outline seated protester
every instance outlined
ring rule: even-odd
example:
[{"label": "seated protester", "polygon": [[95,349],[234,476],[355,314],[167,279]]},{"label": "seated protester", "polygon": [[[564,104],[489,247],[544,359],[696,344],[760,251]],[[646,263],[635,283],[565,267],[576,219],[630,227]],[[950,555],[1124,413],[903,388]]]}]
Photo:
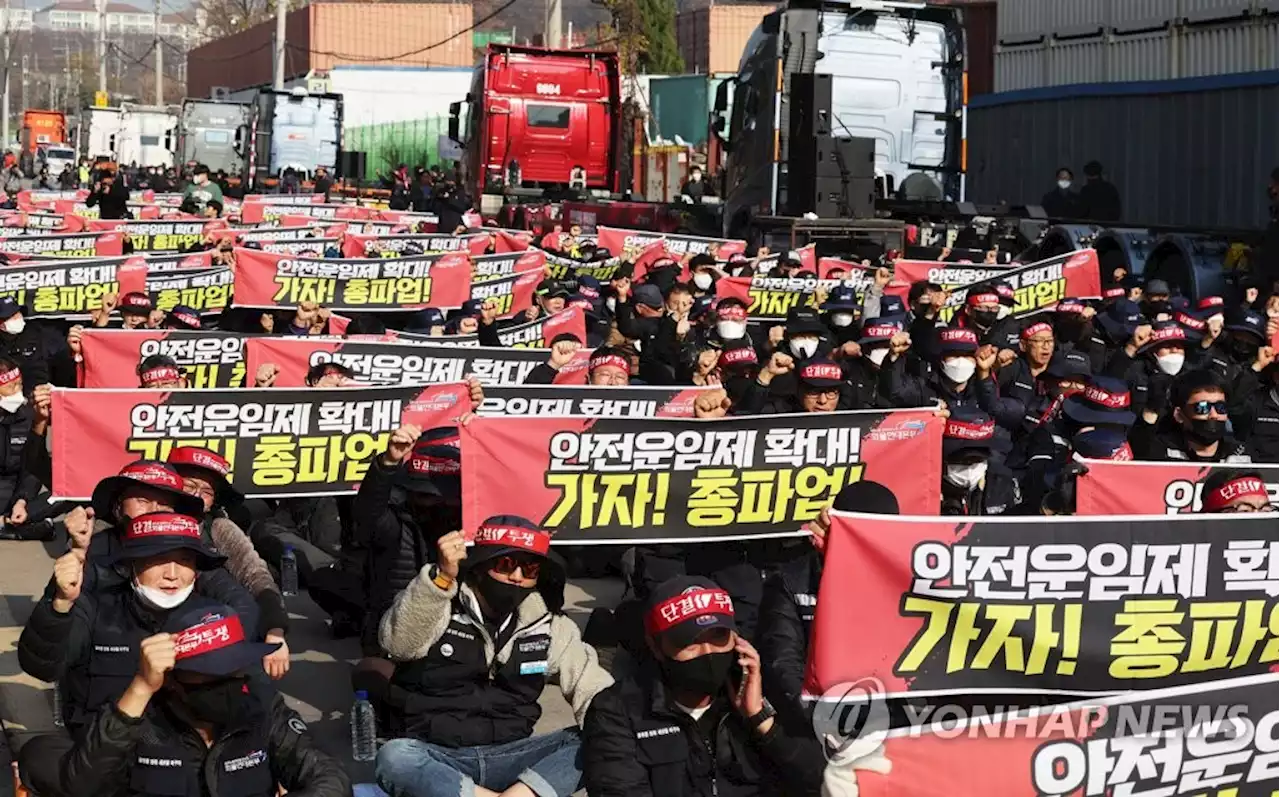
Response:
[{"label": "seated protester", "polygon": [[664,300],[661,290],[655,285],[646,283],[638,286],[631,290],[629,284],[619,283],[616,310],[616,324],[618,332],[627,339],[636,343],[641,353],[646,346],[650,346],[658,330],[659,323],[664,314]]},{"label": "seated protester", "polygon": [[790,356],[781,352],[775,352],[749,389],[732,409],[732,415],[761,414],[785,414],[801,412],[833,412],[852,401],[850,389],[840,366],[827,358],[814,358],[798,366],[797,391],[792,396],[777,396],[770,391],[771,384],[778,378],[797,369],[796,361]]},{"label": "seated protester", "polygon": [[[770,663],[764,669],[764,694],[778,709],[782,720],[802,733],[813,728],[802,721],[811,711],[801,700],[810,635],[822,572],[822,555],[830,519],[825,510],[808,527],[812,537],[803,544],[808,550],[782,564],[768,576],[764,584],[755,637],[762,660]],[[898,501],[892,491],[877,482],[864,480],[847,485],[837,494],[833,506],[835,510],[894,515],[899,513]]]},{"label": "seated protester", "polygon": [[838,352],[843,344],[851,341],[856,342],[861,333],[859,321],[859,315],[863,309],[852,287],[837,284],[828,294],[820,306],[823,320],[828,328],[828,333],[833,340],[834,348]]},{"label": "seated protester", "polygon": [[1035,395],[1029,404],[1021,425],[1012,435],[1012,450],[1007,462],[1010,469],[1021,477],[1025,504],[1038,506],[1043,493],[1051,485],[1056,473],[1070,458],[1069,435],[1064,428],[1063,408],[1067,399],[1084,391],[1092,378],[1089,358],[1079,350],[1056,354],[1037,379]]},{"label": "seated protester", "polygon": [[1113,303],[1107,311],[1095,317],[1095,330],[1099,335],[1104,347],[1108,352],[1102,364],[1098,365],[1095,358],[1095,373],[1102,372],[1111,356],[1111,350],[1119,349],[1129,342],[1137,329],[1145,324],[1138,305],[1126,298]]},{"label": "seated protester", "polygon": [[748,392],[752,391],[759,369],[757,350],[751,345],[749,339],[745,337],[736,341],[728,342],[719,352],[714,373],[715,381],[722,385],[733,405],[741,402]]},{"label": "seated protester", "polygon": [[[23,309],[10,297],[0,297],[0,356],[5,356],[17,362],[27,385],[32,386],[50,383],[69,387],[77,385],[76,370],[72,352],[68,348],[68,336],[64,336],[60,330],[44,323],[27,324]],[[82,326],[72,328],[82,330]]]},{"label": "seated protester", "polygon": [[253,676],[276,646],[250,642],[241,621],[226,606],[203,602],[171,613],[162,630],[141,640],[136,670],[124,691],[96,713],[88,727],[62,760],[60,783],[66,797],[153,794],[195,797],[274,797],[282,792],[319,797],[343,797],[353,790],[341,763],[314,747],[300,718],[275,691],[265,692]]},{"label": "seated protester", "polygon": [[[154,307],[150,297],[146,293],[138,292],[129,292],[120,296],[118,300],[118,307],[121,317],[121,329],[140,329],[153,326],[150,322]],[[93,314],[93,326],[98,327],[107,327],[109,323],[112,296],[108,295],[104,300],[102,308]]]},{"label": "seated protester", "polygon": [[1017,323],[1009,319],[1000,321],[1001,298],[992,285],[976,285],[969,288],[963,311],[957,312],[952,321],[952,327],[972,330],[978,337],[979,345],[996,345],[998,350],[1007,349],[1017,342]]},{"label": "seated protester", "polygon": [[1136,456],[1139,460],[1246,463],[1251,461],[1245,445],[1227,434],[1228,412],[1228,388],[1212,370],[1202,369],[1181,374],[1175,379],[1170,395],[1172,428],[1157,427],[1160,415],[1149,407],[1144,409],[1130,435],[1130,442]]},{"label": "seated protester", "polygon": [[[39,476],[28,468],[25,453],[35,420],[35,409],[25,396],[22,373],[19,365],[12,359],[0,355],[0,519],[0,526],[22,526],[34,510],[40,495],[42,483]],[[43,447],[45,443],[43,437],[36,436],[33,445]]]},{"label": "seated protester", "polygon": [[1276,506],[1271,503],[1266,483],[1258,472],[1229,469],[1214,469],[1204,481],[1201,491],[1201,513],[1276,512]]},{"label": "seated protester", "polygon": [[385,322],[372,313],[365,314],[353,314],[342,336],[348,338],[363,336],[381,336],[386,334],[387,330]]},{"label": "seated protester", "polygon": [[[1024,493],[1024,502],[1030,510],[1038,509],[1041,515],[1070,515],[1076,513],[1077,477],[1088,470],[1087,464],[1072,460],[1058,470],[1053,482],[1036,501]],[[1124,432],[1112,427],[1102,427],[1078,432],[1068,442],[1068,449],[1080,457],[1092,460],[1132,461],[1134,457]]]},{"label": "seated protester", "polygon": [[1251,399],[1259,394],[1263,371],[1275,361],[1276,353],[1267,337],[1267,320],[1263,314],[1247,309],[1233,309],[1226,316],[1223,328],[1226,334],[1219,337],[1219,345],[1215,347],[1207,362],[1201,360],[1201,365],[1217,371],[1224,379],[1234,400],[1230,411],[1234,425],[1238,418],[1248,426],[1248,406]]},{"label": "seated protester", "polygon": [[143,359],[137,367],[137,373],[139,380],[139,387],[147,389],[179,389],[187,387],[186,377],[173,357],[163,354],[153,354]]},{"label": "seated protester", "polygon": [[409,317],[404,326],[403,331],[411,333],[429,335],[434,337],[444,335],[445,323],[445,316],[439,309],[428,307],[415,312]]},{"label": "seated protester", "polygon": [[[909,372],[906,354],[913,342],[904,335],[891,340],[890,352],[880,370],[880,395],[886,396],[894,407],[924,407],[943,402],[954,412],[959,406],[985,410],[996,401],[996,384],[989,374],[976,376],[979,352],[977,335],[970,329],[940,328],[935,333],[936,342],[931,348],[938,357],[936,364],[920,363],[920,376]],[[994,364],[996,356],[991,346],[984,349],[984,363],[989,370]]]},{"label": "seated protester", "polygon": [[690,287],[695,297],[708,295],[715,296],[716,292],[716,284],[722,274],[717,265],[715,257],[706,253],[699,253],[689,259],[688,268],[691,275]]},{"label": "seated protester", "polygon": [[584,787],[592,797],[689,797],[712,794],[743,795],[810,794],[819,791],[824,765],[820,748],[812,742],[812,734],[796,735],[776,719],[774,709],[764,697],[760,655],[737,631],[731,595],[708,580],[685,576],[670,579],[655,588],[644,619],[648,655],[635,675],[599,693],[589,709],[583,736]]},{"label": "seated protester", "polygon": [[692,320],[688,317],[694,302],[693,294],[685,283],[674,283],[667,292],[664,301],[665,312],[659,319],[652,343],[641,347],[640,354],[640,376],[646,384],[667,385],[676,384],[676,367],[679,362],[682,347],[693,343],[694,330]]},{"label": "seated protester", "polygon": [[348,367],[336,362],[326,362],[312,365],[305,376],[304,381],[306,387],[323,388],[348,387],[356,384],[355,373]]},{"label": "seated protester", "polygon": [[1165,321],[1151,327],[1142,326],[1135,330],[1133,338],[1120,350],[1115,353],[1104,370],[1104,374],[1123,378],[1130,384],[1135,404],[1138,408],[1148,408],[1160,415],[1166,414],[1170,389],[1176,376],[1185,370],[1188,342],[1186,331],[1173,321]]},{"label": "seated protester", "polygon": [[882,316],[868,322],[862,329],[862,337],[856,341],[860,349],[860,356],[844,360],[844,371],[851,387],[850,409],[889,409],[893,407],[887,396],[881,393],[880,372],[890,352],[891,341],[903,331],[904,315],[892,316]]},{"label": "seated protester", "polygon": [[1107,343],[1100,335],[1096,328],[1097,312],[1083,301],[1076,299],[1066,299],[1057,303],[1052,318],[1053,331],[1056,344],[1055,351],[1064,353],[1074,351],[1080,352],[1089,358],[1091,372],[1100,372],[1105,365],[1108,356]]},{"label": "seated protester", "polygon": [[[644,283],[656,286],[665,297],[679,281],[683,272],[681,264],[671,257],[661,256],[651,262],[644,276]],[[668,305],[668,310],[673,309]]]},{"label": "seated protester", "polygon": [[202,328],[202,320],[198,312],[185,305],[176,305],[166,313],[163,327],[167,329],[184,330],[198,330]]},{"label": "seated protester", "polygon": [[140,641],[159,631],[171,612],[202,599],[191,597],[199,573],[218,569],[225,559],[202,541],[198,522],[191,516],[167,512],[140,514],[128,523],[123,538],[107,564],[120,568],[125,577],[90,588],[86,585],[86,549],[74,548],[55,561],[50,588],[35,606],[18,642],[18,657],[23,670],[34,677],[59,684],[62,700],[62,720],[69,734],[40,737],[24,746],[19,761],[23,782],[42,795],[64,793],[57,780],[59,761],[99,708],[121,696],[138,662]]},{"label": "seated protester", "polygon": [[183,478],[183,491],[201,500],[204,512],[200,527],[203,541],[226,558],[224,567],[256,600],[265,641],[281,647],[265,664],[268,674],[278,681],[289,669],[289,650],[285,640],[289,617],[282,596],[266,563],[258,554],[248,536],[227,514],[228,506],[238,506],[244,498],[231,484],[228,478],[231,468],[230,463],[220,455],[207,449],[193,446],[179,446],[172,449],[166,461]]},{"label": "seated protester", "polygon": [[1172,308],[1170,302],[1171,291],[1167,282],[1162,279],[1149,279],[1143,286],[1140,305],[1144,316],[1150,324],[1172,320]]},{"label": "seated protester", "polygon": [[264,323],[268,317],[272,319],[270,328],[265,325],[264,332],[295,336],[306,336],[314,334],[322,334],[327,325],[328,312],[315,302],[302,302],[295,308],[294,312],[284,325],[276,324],[272,315],[264,314]]},{"label": "seated protester", "polygon": [[1038,321],[1025,326],[1020,335],[1019,348],[1021,353],[1019,357],[999,370],[997,380],[1001,397],[1017,403],[1020,417],[1024,416],[1037,395],[1037,381],[1050,365],[1055,349],[1054,327],[1046,321]]},{"label": "seated protester", "polygon": [[538,700],[548,680],[557,680],[580,726],[594,697],[613,682],[597,662],[594,648],[582,641],[577,625],[561,612],[565,575],[559,556],[550,550],[550,534],[524,518],[498,515],[485,521],[475,534],[470,554],[462,531],[439,538],[437,564],[423,568],[381,620],[380,643],[397,664],[388,697],[392,712],[391,732],[400,736],[381,747],[376,762],[377,783],[390,794],[417,797],[442,794],[505,792],[520,783],[533,794],[566,797],[580,788],[580,735],[576,727],[534,737],[533,728],[542,712]]},{"label": "seated protester", "polygon": [[[469,299],[457,310],[450,311],[445,327],[445,335],[472,335],[481,333],[481,319],[484,314],[486,303],[493,306],[494,302],[475,299]],[[514,319],[499,326],[492,326],[490,330],[494,340],[497,340],[497,330],[506,326],[523,323],[527,320],[534,320],[538,317],[536,305],[525,314],[518,314]]]},{"label": "seated protester", "polygon": [[630,377],[631,365],[630,359],[617,350],[604,345],[593,352],[588,362],[588,384],[592,386],[604,386],[609,387],[626,386],[630,384]]},{"label": "seated protester", "polygon": [[572,362],[582,345],[575,335],[571,333],[560,333],[552,340],[548,362],[538,365],[531,370],[524,380],[523,384],[553,384],[560,371]]},{"label": "seated protester", "polygon": [[[789,356],[797,368],[814,358],[830,358],[832,351],[832,341],[827,327],[817,312],[807,307],[796,307],[789,311],[784,325],[771,327],[768,340],[759,342],[757,353],[761,362],[768,363],[773,353],[782,353]],[[770,395],[787,401],[799,392],[795,374],[793,370],[778,373],[770,385]]]},{"label": "seated protester", "polygon": [[997,432],[994,419],[978,410],[962,407],[953,409],[944,423],[942,496],[941,514],[949,516],[971,516],[1009,514],[1022,503],[1020,487],[1014,477],[992,454],[1004,444]]},{"label": "seated protester", "polygon": [[912,284],[908,291],[908,308],[907,333],[917,346],[916,355],[925,360],[934,359],[935,355],[931,348],[936,341],[936,328],[943,325],[939,319],[939,314],[946,303],[948,294],[939,284],[921,280]]},{"label": "seated protester", "polygon": [[727,297],[718,300],[714,308],[714,326],[707,339],[710,344],[722,349],[735,348],[745,344],[759,351],[756,342],[751,339],[748,330],[748,307],[743,301],[734,297]]},{"label": "seated protester", "polygon": [[1245,396],[1242,404],[1232,417],[1233,431],[1246,442],[1252,461],[1273,463],[1280,460],[1280,447],[1277,439],[1280,434],[1280,411],[1278,403],[1276,351],[1268,346],[1259,348],[1258,362],[1270,361],[1258,374],[1258,384]]},{"label": "seated protester", "polygon": [[455,447],[438,441],[452,426],[431,430],[430,437],[418,427],[406,424],[394,432],[384,453],[374,459],[361,484],[354,503],[357,540],[369,551],[366,605],[360,617],[354,618],[362,629],[362,645],[366,655],[379,655],[377,636],[380,619],[424,566],[437,563],[437,542],[461,527],[460,451]]}]

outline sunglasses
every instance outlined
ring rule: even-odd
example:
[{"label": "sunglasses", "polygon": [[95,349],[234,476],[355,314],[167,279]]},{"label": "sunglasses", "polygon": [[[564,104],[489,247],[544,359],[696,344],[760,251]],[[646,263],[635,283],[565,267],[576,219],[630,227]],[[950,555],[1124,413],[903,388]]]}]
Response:
[{"label": "sunglasses", "polygon": [[1211,402],[1207,400],[1201,400],[1187,405],[1192,415],[1209,415],[1212,410],[1221,415],[1227,414],[1227,405],[1226,401],[1219,401]]},{"label": "sunglasses", "polygon": [[510,575],[518,568],[525,578],[535,579],[539,577],[542,562],[508,555],[500,557],[490,565],[490,570],[502,575]]}]

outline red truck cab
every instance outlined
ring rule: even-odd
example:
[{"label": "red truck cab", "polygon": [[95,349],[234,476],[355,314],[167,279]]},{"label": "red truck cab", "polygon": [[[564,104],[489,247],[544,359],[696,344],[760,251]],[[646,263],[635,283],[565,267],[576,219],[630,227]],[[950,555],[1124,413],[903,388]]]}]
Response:
[{"label": "red truck cab", "polygon": [[559,50],[491,43],[473,77],[465,130],[460,130],[461,102],[451,106],[450,137],[464,144],[464,168],[469,187],[487,215],[492,215],[503,202],[503,195],[540,195],[547,189],[578,187],[617,194],[619,189],[621,100],[618,58],[614,52]]}]

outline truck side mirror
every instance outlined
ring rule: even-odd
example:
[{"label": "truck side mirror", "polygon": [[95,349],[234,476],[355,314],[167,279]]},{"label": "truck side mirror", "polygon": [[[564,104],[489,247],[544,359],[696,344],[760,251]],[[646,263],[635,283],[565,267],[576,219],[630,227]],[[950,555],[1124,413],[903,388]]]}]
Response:
[{"label": "truck side mirror", "polygon": [[247,137],[248,129],[248,125],[241,125],[236,128],[233,143],[233,150],[239,155],[243,156],[244,152],[244,144]]},{"label": "truck side mirror", "polygon": [[733,81],[729,78],[720,83],[717,87],[714,105],[714,110],[716,114],[723,114],[728,108],[728,91],[730,86]]},{"label": "truck side mirror", "polygon": [[453,140],[461,143],[460,134],[460,124],[461,102],[452,102],[449,106],[448,136]]}]

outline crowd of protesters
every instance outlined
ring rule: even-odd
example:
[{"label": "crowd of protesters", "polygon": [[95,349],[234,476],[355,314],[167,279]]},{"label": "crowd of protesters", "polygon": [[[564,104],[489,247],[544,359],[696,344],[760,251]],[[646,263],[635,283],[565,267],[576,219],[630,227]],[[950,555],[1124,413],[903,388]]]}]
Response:
[{"label": "crowd of protesters", "polygon": [[[679,795],[856,794],[856,771],[882,769],[872,750],[826,757],[799,699],[829,516],[812,521],[809,540],[640,546],[621,558],[630,596],[585,638],[563,610],[569,572],[536,520],[512,514],[463,530],[458,429],[401,426],[375,456],[355,496],[248,501],[231,486],[229,461],[202,447],[175,447],[164,462],[141,460],[103,477],[87,506],[50,503],[51,385],[74,387],[83,331],[28,321],[23,308],[7,297],[0,302],[0,513],[6,539],[69,539],[17,645],[23,671],[59,685],[64,732],[31,740],[20,753],[21,780],[34,794],[341,795],[353,790],[341,763],[317,749],[274,685],[289,671],[289,614],[277,583],[287,551],[297,558],[302,584],[330,618],[334,636],[359,636],[362,654],[351,679],[376,705],[383,745],[375,762],[378,786],[393,797],[449,795]],[[741,299],[717,297],[717,284],[728,276],[798,277],[807,270],[798,255],[708,256],[656,259],[641,273],[621,262],[607,281],[580,274],[539,282],[531,309],[503,320],[492,302],[351,319],[347,334],[377,334],[391,327],[438,336],[475,334],[482,345],[501,346],[499,330],[577,306],[587,313],[586,339],[561,334],[527,382],[549,384],[582,347],[590,348],[587,384],[598,390],[638,384],[705,386],[694,404],[697,418],[925,407],[944,419],[941,515],[1070,515],[1082,458],[1243,464],[1277,461],[1276,285],[1248,277],[1225,295],[1187,300],[1165,281],[1112,271],[1099,297],[1066,297],[1047,312],[1016,318],[1013,292],[999,280],[968,287],[963,306],[950,309],[944,287],[923,280],[910,286],[905,301],[888,293],[893,262],[872,265],[863,291],[839,284],[778,323],[756,323]],[[233,330],[295,336],[328,334],[331,314],[315,303],[276,312],[230,310],[213,319],[182,305],[162,312],[144,292],[108,297],[89,323],[96,327]],[[456,182],[437,171],[398,169],[391,179],[392,207],[436,212],[442,231],[460,228],[470,201]],[[1207,512],[1270,511],[1266,492],[1236,487],[1262,481],[1245,468],[1207,483]],[[547,233],[541,246],[587,265],[616,258],[576,227]],[[842,490],[835,508],[896,515],[898,497],[870,480]],[[169,389],[187,384],[178,362],[155,354],[137,364],[139,387]],[[573,726],[535,735],[547,683],[557,683],[573,711]],[[196,167],[184,201],[220,210],[223,195],[205,168]],[[356,384],[356,375],[339,364],[313,366],[305,382],[316,389]],[[100,174],[90,197],[108,213],[131,178]],[[231,242],[214,233],[202,245],[234,268]],[[279,369],[267,362],[246,383],[270,388]],[[479,381],[470,381],[471,401],[484,399]]]}]

